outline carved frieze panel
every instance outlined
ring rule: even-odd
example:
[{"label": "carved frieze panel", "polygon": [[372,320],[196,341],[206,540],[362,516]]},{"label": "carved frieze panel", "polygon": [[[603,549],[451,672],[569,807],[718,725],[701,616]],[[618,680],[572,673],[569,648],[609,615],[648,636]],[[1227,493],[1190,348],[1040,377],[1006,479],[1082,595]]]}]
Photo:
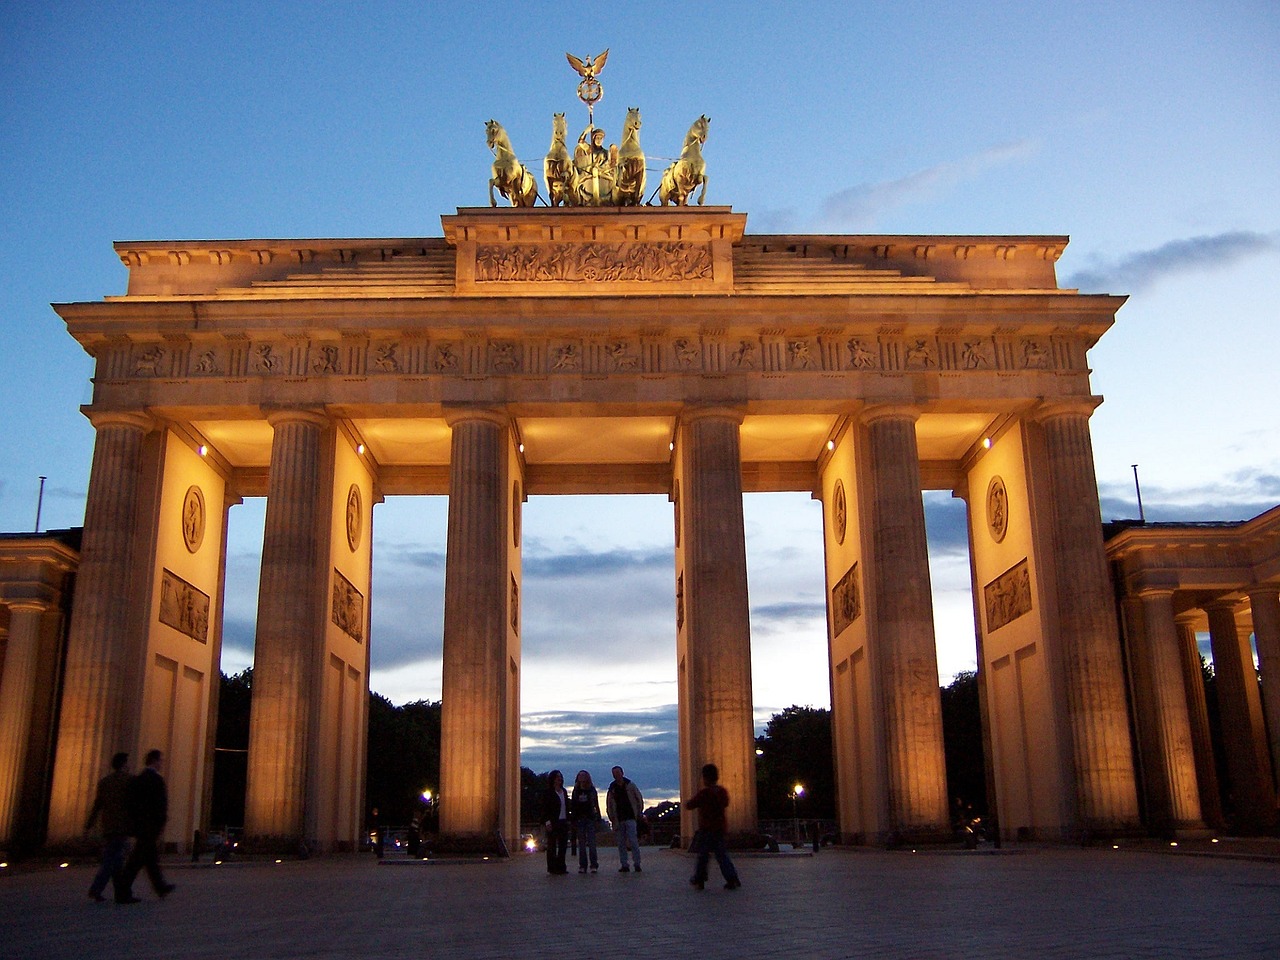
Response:
[{"label": "carved frieze panel", "polygon": [[1028,562],[1025,558],[984,587],[984,599],[988,632],[993,632],[1031,611],[1032,601]]},{"label": "carved frieze panel", "polygon": [[364,610],[364,598],[360,591],[335,568],[332,591],[331,620],[340,629],[358,642],[363,642]]},{"label": "carved frieze panel", "polygon": [[881,355],[879,341],[864,337],[850,337],[846,343],[846,347],[848,354],[848,366],[855,370],[862,370],[875,369],[881,367]]},{"label": "carved frieze panel", "polygon": [[582,371],[584,362],[584,350],[581,341],[572,340],[568,341],[551,341],[547,353],[548,371],[554,373],[576,373]]},{"label": "carved frieze panel", "polygon": [[838,636],[854,622],[861,615],[861,603],[857,571],[858,565],[856,561],[833,587],[831,608],[833,636]]},{"label": "carved frieze panel", "polygon": [[160,622],[202,643],[207,643],[208,634],[210,597],[191,584],[165,568],[162,573],[159,618]]},{"label": "carved frieze panel", "polygon": [[520,372],[523,368],[523,357],[520,343],[513,341],[504,340],[491,342],[488,346],[488,367],[490,371],[501,374]]},{"label": "carved frieze panel", "polygon": [[510,623],[512,630],[518,634],[519,630],[519,585],[514,574],[510,574]]},{"label": "carved frieze panel", "polygon": [[607,375],[665,373],[729,374],[886,371],[895,372],[948,371],[979,373],[1077,369],[1084,366],[1087,347],[1071,339],[954,334],[950,336],[796,335],[772,328],[757,336],[727,335],[723,331],[619,333],[523,339],[511,336],[490,338],[477,331],[453,336],[363,340],[250,339],[225,335],[223,339],[112,344],[97,355],[102,379],[243,378],[445,376],[507,376],[563,374]]},{"label": "carved frieze panel", "polygon": [[475,279],[478,283],[520,282],[525,283],[549,283],[698,281],[712,279],[713,258],[710,244],[678,242],[623,242],[617,243],[483,244],[476,246]]}]

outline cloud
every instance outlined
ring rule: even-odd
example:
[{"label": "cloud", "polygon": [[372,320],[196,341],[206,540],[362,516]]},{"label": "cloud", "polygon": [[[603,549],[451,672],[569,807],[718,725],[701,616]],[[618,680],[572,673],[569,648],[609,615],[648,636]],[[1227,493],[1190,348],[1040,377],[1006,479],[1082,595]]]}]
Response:
[{"label": "cloud", "polygon": [[559,767],[569,780],[578,769],[588,769],[602,794],[610,778],[610,768],[619,764],[641,790],[648,804],[679,796],[677,725],[677,708],[675,704],[665,704],[648,710],[595,712],[563,711],[525,714],[521,720],[522,747],[520,764],[540,773]]},{"label": "cloud", "polygon": [[583,550],[550,552],[544,544],[528,543],[522,561],[523,576],[527,580],[540,578],[553,579],[608,575],[658,569],[668,572],[674,568],[674,555],[670,549],[619,549],[597,552]]},{"label": "cloud", "polygon": [[1092,291],[1122,290],[1134,293],[1149,288],[1163,279],[1197,271],[1207,271],[1229,266],[1249,257],[1280,249],[1280,232],[1263,233],[1248,231],[1234,231],[1171,241],[1153,249],[1140,251],[1113,261],[1094,258],[1091,267],[1072,274],[1064,280],[1064,287]]},{"label": "cloud", "polygon": [[[1280,475],[1258,468],[1245,468],[1226,475],[1214,483],[1190,487],[1166,487],[1149,484],[1142,485],[1143,511],[1147,520],[1157,522],[1196,522],[1250,519],[1280,503]],[[1106,483],[1098,485],[1103,519],[1136,519],[1138,512],[1135,489],[1131,484]]]},{"label": "cloud", "polygon": [[999,144],[958,160],[946,161],[896,180],[854,186],[830,195],[821,203],[820,224],[828,229],[844,231],[864,230],[873,226],[883,214],[896,208],[923,200],[940,191],[946,190],[979,176],[990,169],[1027,158],[1037,152],[1039,145],[1035,140],[1022,139],[1008,143]]}]

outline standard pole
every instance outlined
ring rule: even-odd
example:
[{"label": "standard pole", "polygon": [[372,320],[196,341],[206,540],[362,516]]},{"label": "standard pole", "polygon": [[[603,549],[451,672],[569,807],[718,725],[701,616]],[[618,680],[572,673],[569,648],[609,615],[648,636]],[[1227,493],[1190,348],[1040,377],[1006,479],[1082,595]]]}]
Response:
[{"label": "standard pole", "polygon": [[1139,521],[1145,523],[1145,515],[1142,502],[1140,486],[1138,474],[1138,465],[1133,463],[1132,467],[1134,475],[1136,493],[1139,511]]},{"label": "standard pole", "polygon": [[39,476],[40,481],[34,529],[34,533],[39,533],[41,519],[43,492],[47,476]]}]

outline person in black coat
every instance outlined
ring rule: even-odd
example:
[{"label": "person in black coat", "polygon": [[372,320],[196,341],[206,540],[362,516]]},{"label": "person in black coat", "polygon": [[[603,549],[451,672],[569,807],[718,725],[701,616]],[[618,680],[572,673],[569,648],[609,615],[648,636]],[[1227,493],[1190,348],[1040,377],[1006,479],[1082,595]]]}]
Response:
[{"label": "person in black coat", "polygon": [[159,866],[159,843],[167,818],[167,790],[164,779],[159,770],[162,759],[161,751],[152,749],[146,756],[144,769],[129,782],[126,798],[135,844],[122,872],[120,884],[116,891],[116,901],[122,903],[136,903],[140,900],[132,894],[132,885],[138,873],[145,869],[155,892],[162,899],[174,890],[174,885],[166,882]]},{"label": "person in black coat", "polygon": [[546,840],[547,871],[551,874],[567,874],[566,858],[568,835],[569,800],[564,787],[563,774],[558,770],[552,770],[548,776],[548,789],[543,800],[543,818]]}]

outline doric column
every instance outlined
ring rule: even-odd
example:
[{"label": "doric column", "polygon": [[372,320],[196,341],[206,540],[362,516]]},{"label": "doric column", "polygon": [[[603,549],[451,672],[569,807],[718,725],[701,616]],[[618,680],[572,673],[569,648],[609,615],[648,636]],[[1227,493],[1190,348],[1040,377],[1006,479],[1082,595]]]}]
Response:
[{"label": "doric column", "polygon": [[49,607],[49,603],[38,600],[17,600],[8,602],[10,613],[9,639],[4,655],[3,672],[0,676],[0,849],[10,850],[27,845],[30,839],[17,836],[22,800],[31,762],[31,731],[36,701],[42,620]]},{"label": "doric column", "polygon": [[147,415],[126,413],[90,414],[97,432],[93,458],[72,617],[68,639],[47,838],[52,843],[79,837],[99,779],[109,771],[109,760],[115,752],[135,750],[140,721],[141,667],[145,637],[136,587],[135,546],[139,524],[138,507],[142,480],[144,439],[153,424]]},{"label": "doric column", "polygon": [[732,798],[729,813],[730,832],[739,836],[757,833],[753,708],[751,683],[750,630],[739,438],[742,411],[735,408],[687,408],[680,417],[679,451],[683,480],[680,509],[683,516],[684,604],[689,695],[690,744],[681,744],[695,772],[708,762],[717,764],[721,782]]},{"label": "doric column", "polygon": [[1054,661],[1070,728],[1076,786],[1077,826],[1082,834],[1137,828],[1139,820],[1135,778],[1123,671],[1112,588],[1106,562],[1089,426],[1092,400],[1047,405],[1039,411],[1050,498],[1050,543],[1046,559],[1053,563],[1058,633]]},{"label": "doric column", "polygon": [[1234,807],[1233,824],[1236,830],[1246,833],[1261,833],[1271,830],[1276,820],[1275,793],[1270,770],[1270,760],[1251,646],[1237,628],[1236,615],[1240,603],[1233,600],[1219,600],[1204,606],[1208,615],[1216,684],[1231,795]]},{"label": "doric column", "polygon": [[495,845],[499,827],[499,807],[501,743],[508,578],[508,555],[504,537],[507,498],[505,461],[509,420],[504,412],[485,409],[446,409],[446,418],[452,430],[445,585],[440,804],[440,831],[447,845],[485,849]]},{"label": "doric column", "polygon": [[1274,786],[1280,784],[1280,745],[1280,594],[1274,585],[1260,585],[1248,590],[1262,682],[1262,703],[1268,734]]},{"label": "doric column", "polygon": [[1196,634],[1197,613],[1192,613],[1177,617],[1176,624],[1179,636],[1179,653],[1195,762],[1202,818],[1209,827],[1219,829],[1225,826],[1221,804],[1211,731],[1209,723],[1204,681],[1204,671]]},{"label": "doric column", "polygon": [[871,560],[867,590],[872,594],[873,668],[880,693],[887,774],[887,824],[891,839],[947,833],[949,829],[940,699],[928,557],[915,426],[917,409],[880,405],[865,410],[867,471],[866,495],[870,505]]},{"label": "doric column", "polygon": [[310,739],[320,653],[322,649],[327,578],[329,508],[332,479],[325,475],[324,439],[330,423],[323,414],[303,409],[270,412],[267,418],[274,431],[269,472],[255,646],[246,796],[246,834],[260,843],[291,844],[304,838]]},{"label": "doric column", "polygon": [[1173,603],[1174,591],[1170,589],[1149,589],[1141,592],[1143,638],[1142,701],[1136,704],[1145,756],[1143,765],[1152,827],[1164,834],[1203,829],[1192,739]]}]

